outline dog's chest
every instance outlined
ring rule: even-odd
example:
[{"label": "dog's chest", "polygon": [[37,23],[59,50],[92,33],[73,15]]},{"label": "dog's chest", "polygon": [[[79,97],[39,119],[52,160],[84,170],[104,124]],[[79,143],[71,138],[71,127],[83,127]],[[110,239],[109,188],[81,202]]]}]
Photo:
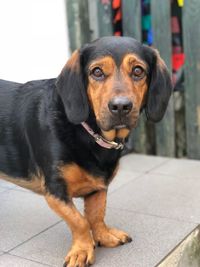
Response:
[{"label": "dog's chest", "polygon": [[73,164],[67,164],[61,167],[61,173],[63,178],[66,182],[69,196],[73,197],[77,197],[84,196],[95,191],[106,189],[107,187],[103,178],[104,177],[93,176],[95,175],[90,174],[75,163],[71,163]]}]

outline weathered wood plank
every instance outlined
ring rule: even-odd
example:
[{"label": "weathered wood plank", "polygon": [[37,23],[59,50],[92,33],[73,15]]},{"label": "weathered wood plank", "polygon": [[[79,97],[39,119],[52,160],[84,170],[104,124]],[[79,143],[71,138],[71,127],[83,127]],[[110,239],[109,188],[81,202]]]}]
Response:
[{"label": "weathered wood plank", "polygon": [[112,16],[112,11],[111,0],[104,1],[102,0],[88,0],[89,12],[89,23],[90,27],[91,39],[92,40],[96,39],[100,37],[113,35]]},{"label": "weathered wood plank", "polygon": [[200,0],[192,0],[190,1],[186,1],[183,10],[183,21],[184,49],[186,57],[185,70],[185,94],[186,116],[186,122],[187,144],[187,153],[189,158],[200,159],[200,26],[199,28],[200,22]]},{"label": "weathered wood plank", "polygon": [[141,41],[141,5],[140,1],[136,0],[125,0],[127,1],[122,1],[122,10],[123,18],[122,22],[123,24],[123,35],[125,36],[129,36],[133,37],[138,40]]},{"label": "weathered wood plank", "polygon": [[90,39],[93,40],[97,39],[99,37],[99,33],[98,16],[98,7],[97,0],[88,0],[89,15],[89,19],[90,35],[91,33]]},{"label": "weathered wood plank", "polygon": [[[161,56],[165,61],[169,69],[171,70],[171,29],[170,24],[171,26],[170,19],[170,1],[163,1],[151,0],[152,27],[153,29],[153,43],[156,48],[160,51]],[[164,118],[161,122],[156,125],[156,151],[158,155],[167,156],[175,156],[175,141],[174,112],[173,97],[172,97],[169,104],[167,111]]]},{"label": "weathered wood plank", "polygon": [[106,36],[114,35],[113,34],[112,17],[112,10],[111,1],[112,0],[108,1],[97,0],[98,19],[99,37]]},{"label": "weathered wood plank", "polygon": [[[126,36],[130,36],[140,41],[141,41],[141,5],[140,1],[136,0],[127,0],[122,2],[123,26],[123,35]],[[146,119],[144,115],[143,114],[140,118],[137,128],[133,130],[132,131],[129,138],[127,146],[130,149],[134,148],[135,151],[142,153],[146,153],[147,151],[147,144],[146,123]]]},{"label": "weathered wood plank", "polygon": [[81,45],[90,41],[89,21],[88,8],[88,4],[87,0],[65,0],[66,2],[67,17],[69,36],[70,46],[70,50],[73,51],[81,46]]}]

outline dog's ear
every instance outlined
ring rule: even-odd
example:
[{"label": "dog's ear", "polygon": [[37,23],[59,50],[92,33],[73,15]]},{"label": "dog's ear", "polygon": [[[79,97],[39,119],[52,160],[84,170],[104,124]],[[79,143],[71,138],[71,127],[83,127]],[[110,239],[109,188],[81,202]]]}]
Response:
[{"label": "dog's ear", "polygon": [[145,46],[143,46],[145,51],[145,55],[149,64],[149,86],[146,105],[146,110],[145,108],[147,119],[148,119],[154,122],[156,122],[160,121],[163,117],[167,108],[168,103],[173,89],[171,77],[166,65],[160,56],[158,51],[155,49]]},{"label": "dog's ear", "polygon": [[78,124],[84,121],[88,118],[89,110],[87,94],[86,90],[86,81],[83,72],[81,62],[81,57],[80,53],[77,49],[72,55],[70,59],[68,60],[61,73],[57,79],[56,86],[59,94],[64,105],[65,111],[69,121],[75,124]]}]

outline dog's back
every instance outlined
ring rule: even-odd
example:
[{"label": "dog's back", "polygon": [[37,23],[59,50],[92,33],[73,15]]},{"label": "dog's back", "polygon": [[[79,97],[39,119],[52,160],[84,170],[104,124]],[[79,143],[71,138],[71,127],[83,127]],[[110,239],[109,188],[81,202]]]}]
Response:
[{"label": "dog's back", "polygon": [[29,141],[27,135],[27,131],[34,131],[34,122],[38,120],[39,115],[38,111],[40,103],[43,99],[44,92],[46,87],[45,84],[50,80],[33,81],[23,84],[2,80],[0,80],[0,156],[0,172],[6,175],[17,178],[22,177],[29,179],[30,168],[34,168],[35,162],[34,162]]},{"label": "dog's back", "polygon": [[[15,118],[16,120],[15,114],[13,114],[13,109],[15,100],[17,93],[17,91],[21,85],[20,83],[10,82],[11,81],[0,80],[0,156],[1,154],[0,161],[0,171],[7,174],[11,174],[11,172],[15,172],[17,168],[13,166],[17,164],[17,157],[18,158],[15,144],[14,135],[15,137],[14,131]],[[14,160],[12,160],[12,159],[14,155]],[[16,164],[13,164],[13,162],[16,162]]]}]

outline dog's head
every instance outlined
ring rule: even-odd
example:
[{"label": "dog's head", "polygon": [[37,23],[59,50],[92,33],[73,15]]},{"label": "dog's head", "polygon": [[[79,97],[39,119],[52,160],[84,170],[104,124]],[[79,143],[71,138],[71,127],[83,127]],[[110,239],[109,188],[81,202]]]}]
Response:
[{"label": "dog's head", "polygon": [[68,119],[73,123],[78,124],[83,121],[87,120],[89,112],[89,104],[93,110],[97,123],[105,136],[109,138],[109,133],[121,129],[128,129],[123,133],[128,133],[128,130],[134,127],[139,117],[140,111],[145,107],[147,118],[150,120],[156,122],[160,121],[164,115],[172,90],[172,85],[169,73],[165,64],[156,50],[141,44],[133,38],[123,37],[103,37],[93,42],[74,52],[63,69],[57,81],[57,88],[63,102]]}]

